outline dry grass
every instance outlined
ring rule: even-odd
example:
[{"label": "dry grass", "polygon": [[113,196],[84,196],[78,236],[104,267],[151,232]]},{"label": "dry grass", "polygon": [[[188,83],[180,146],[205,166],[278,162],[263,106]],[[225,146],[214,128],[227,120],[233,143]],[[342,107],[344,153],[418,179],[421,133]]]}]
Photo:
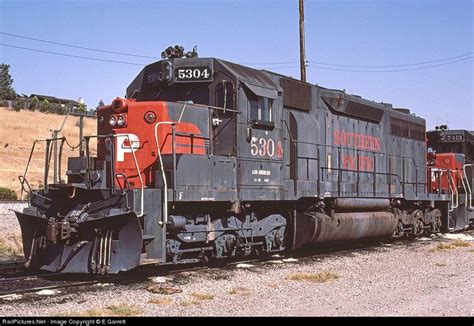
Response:
[{"label": "dry grass", "polygon": [[456,240],[451,243],[456,247],[467,247],[471,246],[471,243],[469,241],[463,240]]},{"label": "dry grass", "polygon": [[198,300],[204,301],[207,300],[213,300],[215,296],[216,295],[206,293],[194,292],[192,292],[191,295],[194,298]]},{"label": "dry grass", "polygon": [[[18,112],[4,108],[0,108],[0,114],[2,117],[2,128],[0,128],[0,157],[5,158],[9,158],[0,160],[0,187],[6,187],[20,193],[20,185],[18,180],[18,176],[23,174],[34,139],[50,137],[51,133],[50,129],[59,128],[65,116],[52,114],[47,114],[22,110]],[[32,187],[37,187],[43,184],[43,176],[44,156],[45,144],[37,144],[32,160],[27,177]],[[78,117],[69,116],[63,130],[63,135],[66,136],[71,145],[76,145],[78,142],[79,129],[76,125],[79,119]],[[96,121],[92,118],[84,118],[84,135],[89,135],[96,134]],[[67,164],[67,156],[78,156],[78,151],[72,151],[65,145],[63,154],[62,165],[63,179]],[[96,144],[91,139],[91,152],[96,153]]]},{"label": "dry grass", "polygon": [[3,258],[13,258],[18,257],[22,255],[20,247],[17,245],[14,246],[6,242],[4,239],[0,238],[0,257]]},{"label": "dry grass", "polygon": [[316,283],[323,283],[339,279],[341,276],[335,273],[328,271],[322,271],[324,272],[314,273],[306,273],[304,272],[292,274],[287,277],[288,280],[299,281],[309,282]]},{"label": "dry grass", "polygon": [[150,300],[149,303],[160,305],[171,305],[173,302],[173,300],[169,298],[165,297],[158,297]]},{"label": "dry grass", "polygon": [[169,285],[163,284],[153,284],[148,287],[147,286],[147,290],[151,292],[156,294],[167,295],[171,295],[177,293],[181,293],[182,291],[183,290]]},{"label": "dry grass", "polygon": [[199,304],[200,303],[194,300],[182,300],[181,302],[180,300],[180,305],[184,307],[188,307],[190,306]]},{"label": "dry grass", "polygon": [[435,263],[435,266],[441,267],[445,267],[448,265],[445,263]]},{"label": "dry grass", "polygon": [[430,249],[430,252],[436,252],[444,250],[451,250],[460,247],[467,247],[471,246],[471,243],[467,241],[463,240],[457,240],[449,242],[444,242],[439,244],[434,248]]},{"label": "dry grass", "polygon": [[88,310],[78,313],[62,313],[56,314],[53,316],[59,316],[82,317],[129,317],[141,315],[142,313],[141,309],[133,305],[126,304],[125,302],[121,304],[113,305],[102,308],[97,308]]},{"label": "dry grass", "polygon": [[228,291],[228,294],[233,295],[248,295],[250,292],[250,290],[244,287],[236,287]]}]

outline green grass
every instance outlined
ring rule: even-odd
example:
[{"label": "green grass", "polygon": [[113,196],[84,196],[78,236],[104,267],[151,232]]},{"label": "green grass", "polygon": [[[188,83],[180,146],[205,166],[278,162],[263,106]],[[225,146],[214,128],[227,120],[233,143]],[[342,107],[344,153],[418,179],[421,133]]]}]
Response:
[{"label": "green grass", "polygon": [[17,195],[15,191],[7,188],[1,187],[0,188],[0,200],[18,200]]}]

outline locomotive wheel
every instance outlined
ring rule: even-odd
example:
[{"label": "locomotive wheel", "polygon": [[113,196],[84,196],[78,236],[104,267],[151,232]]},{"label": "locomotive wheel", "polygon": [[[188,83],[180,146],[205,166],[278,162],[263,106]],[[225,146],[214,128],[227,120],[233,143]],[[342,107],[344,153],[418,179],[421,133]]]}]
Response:
[{"label": "locomotive wheel", "polygon": [[424,224],[422,220],[420,218],[417,222],[417,231],[416,235],[418,236],[422,236],[425,232],[424,228]]},{"label": "locomotive wheel", "polygon": [[404,233],[404,229],[403,224],[400,220],[398,223],[397,229],[393,232],[392,237],[397,238],[403,237]]}]

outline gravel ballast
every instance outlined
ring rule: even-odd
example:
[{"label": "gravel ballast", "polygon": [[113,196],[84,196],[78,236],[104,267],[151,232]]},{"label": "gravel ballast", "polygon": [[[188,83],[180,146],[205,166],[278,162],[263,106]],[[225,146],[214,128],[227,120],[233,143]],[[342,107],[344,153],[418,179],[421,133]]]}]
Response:
[{"label": "gravel ballast", "polygon": [[[0,305],[0,316],[20,316],[89,315],[114,306],[131,307],[134,314],[150,316],[460,316],[474,316],[474,286],[472,281],[474,266],[474,231],[462,233],[462,240],[437,236],[411,241],[395,241],[369,245],[358,249],[348,248],[326,254],[316,254],[309,257],[300,257],[293,255],[282,257],[273,257],[271,261],[242,264],[238,267],[203,270],[150,278],[145,281],[129,285],[113,284],[103,284],[82,292],[38,297],[34,300],[21,300],[3,301]],[[461,241],[454,249],[439,249],[438,244],[453,243]],[[160,294],[161,286],[167,294]]]},{"label": "gravel ballast", "polygon": [[27,206],[27,202],[13,202],[1,203],[0,201],[0,262],[21,258],[17,256],[22,254],[21,233],[19,224],[17,218],[12,210],[22,211]]}]

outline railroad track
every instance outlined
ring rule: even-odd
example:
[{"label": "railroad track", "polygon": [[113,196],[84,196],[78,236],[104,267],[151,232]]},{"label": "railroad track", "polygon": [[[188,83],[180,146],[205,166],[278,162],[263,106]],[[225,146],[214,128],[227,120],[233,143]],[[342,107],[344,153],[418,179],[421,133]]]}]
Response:
[{"label": "railroad track", "polygon": [[22,204],[28,204],[28,200],[0,200],[0,205],[5,205]]},{"label": "railroad track", "polygon": [[[28,274],[11,278],[0,279],[0,302],[8,300],[13,296],[18,295],[26,298],[30,294],[34,294],[44,290],[53,290],[70,289],[84,287],[88,287],[102,283],[129,284],[134,284],[145,282],[154,276],[168,276],[189,272],[199,272],[204,271],[208,272],[217,271],[222,271],[229,268],[236,268],[238,264],[251,264],[258,267],[275,260],[281,260],[287,258],[294,258],[301,263],[314,258],[323,259],[334,254],[343,254],[352,253],[356,250],[370,250],[376,248],[380,248],[381,243],[393,245],[395,243],[405,246],[415,242],[411,240],[395,239],[386,239],[377,240],[373,239],[355,243],[327,246],[323,246],[317,249],[310,249],[301,251],[296,253],[272,255],[228,262],[216,262],[204,265],[191,265],[187,267],[181,266],[168,266],[160,268],[155,266],[143,266],[135,271],[122,273],[118,275],[100,276],[92,276],[94,279],[79,280],[74,276],[57,273],[52,273]],[[14,274],[5,274],[5,272],[23,271],[25,274],[27,271],[24,267],[24,261],[5,264],[0,264],[0,276],[7,275],[16,275]],[[31,298],[38,298],[34,296]]]},{"label": "railroad track", "polygon": [[100,281],[96,280],[90,281],[68,282],[67,283],[47,285],[43,286],[38,286],[22,288],[18,288],[12,289],[5,291],[0,291],[0,300],[4,299],[7,297],[15,295],[22,295],[41,292],[41,291],[48,290],[69,289],[77,287],[94,285],[100,283]]},{"label": "railroad track", "polygon": [[0,278],[1,276],[0,281],[6,276],[17,275],[27,272],[25,271],[27,270],[25,266],[26,261],[14,261],[16,262],[1,263],[0,266]]}]

